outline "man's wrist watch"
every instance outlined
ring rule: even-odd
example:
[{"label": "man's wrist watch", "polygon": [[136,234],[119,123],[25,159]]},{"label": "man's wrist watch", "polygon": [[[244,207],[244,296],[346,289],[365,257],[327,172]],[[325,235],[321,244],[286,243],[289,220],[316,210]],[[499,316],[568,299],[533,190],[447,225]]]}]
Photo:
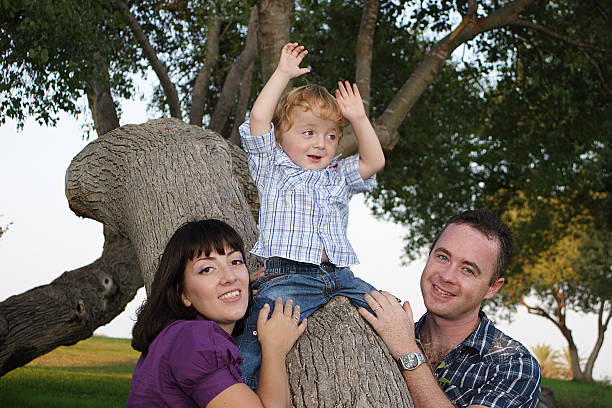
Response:
[{"label": "man's wrist watch", "polygon": [[407,352],[400,357],[397,361],[400,370],[413,370],[423,363],[427,362],[425,355],[421,353],[417,352]]}]

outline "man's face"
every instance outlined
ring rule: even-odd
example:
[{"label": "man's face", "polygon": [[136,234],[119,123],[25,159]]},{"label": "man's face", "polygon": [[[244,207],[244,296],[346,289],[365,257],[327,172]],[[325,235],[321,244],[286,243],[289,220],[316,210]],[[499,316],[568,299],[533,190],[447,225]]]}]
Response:
[{"label": "man's face", "polygon": [[284,151],[295,164],[303,168],[310,170],[318,170],[325,169],[331,162],[335,155],[338,142],[338,132],[336,124],[333,121],[320,118],[310,112],[299,109],[295,109],[293,116],[294,121],[292,127],[286,131],[280,136],[279,141]]},{"label": "man's face", "polygon": [[500,249],[500,245],[498,239],[490,240],[482,233],[471,226],[460,224],[451,224],[442,233],[431,252],[421,277],[421,290],[427,311],[435,316],[459,323],[476,318],[482,301],[495,295],[502,285],[505,279],[500,278],[490,285]]}]

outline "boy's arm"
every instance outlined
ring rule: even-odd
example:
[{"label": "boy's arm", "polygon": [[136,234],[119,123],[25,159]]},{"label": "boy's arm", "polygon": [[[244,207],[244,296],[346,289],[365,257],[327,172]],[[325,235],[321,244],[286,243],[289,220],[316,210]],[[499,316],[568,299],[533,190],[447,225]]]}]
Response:
[{"label": "boy's arm", "polygon": [[303,74],[310,72],[310,68],[300,68],[299,65],[308,52],[303,46],[298,45],[298,43],[287,43],[281,51],[280,59],[277,67],[258,96],[251,110],[250,117],[250,123],[251,135],[257,136],[262,135],[270,131],[270,123],[283,92],[290,80]]},{"label": "boy's arm", "polygon": [[365,112],[364,106],[356,84],[351,87],[350,82],[346,81],[344,85],[340,80],[335,94],[341,111],[344,116],[350,123],[356,136],[358,142],[359,162],[359,173],[364,180],[372,176],[384,168],[385,158],[379,140]]}]

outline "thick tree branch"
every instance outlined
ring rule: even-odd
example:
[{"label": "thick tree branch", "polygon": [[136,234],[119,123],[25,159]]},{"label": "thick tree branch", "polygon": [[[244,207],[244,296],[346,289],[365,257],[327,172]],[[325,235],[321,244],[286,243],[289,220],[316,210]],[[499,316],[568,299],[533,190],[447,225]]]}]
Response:
[{"label": "thick tree branch", "polygon": [[472,16],[476,15],[478,4],[476,0],[469,0],[467,1],[468,5],[468,9],[467,14],[468,16]]},{"label": "thick tree branch", "polygon": [[540,32],[541,33],[552,38],[566,43],[581,49],[592,49],[603,53],[607,55],[612,55],[612,50],[595,43],[589,41],[577,40],[571,38],[557,33],[550,29],[539,24],[523,20],[519,18],[515,18],[509,23],[512,25],[519,26]]},{"label": "thick tree branch", "polygon": [[250,97],[254,65],[253,61],[243,73],[241,80],[235,119],[229,139],[232,143],[238,146],[241,145],[240,135],[238,129],[246,117],[246,113],[248,109],[248,105]]},{"label": "thick tree branch", "polygon": [[[480,33],[498,28],[508,24],[536,0],[516,0],[494,11],[486,18],[478,19],[476,15],[476,8],[470,4],[469,12],[452,32],[436,43],[407,81],[403,85],[385,111],[374,123],[378,135],[384,150],[392,150],[399,138],[397,130],[411,109],[423,93],[433,82],[436,76],[442,67],[450,57],[451,53],[460,45],[472,39]],[[357,149],[356,138],[349,132],[342,140],[340,144],[340,151],[346,155],[354,153]]]},{"label": "thick tree branch", "polygon": [[379,0],[366,0],[363,12],[356,44],[356,82],[365,107],[366,114],[369,116],[370,112],[371,96],[371,71],[373,47],[373,42],[379,5]]},{"label": "thick tree branch", "polygon": [[218,60],[219,48],[219,37],[221,22],[221,18],[217,12],[212,15],[209,15],[208,32],[206,47],[206,59],[204,65],[199,71],[194,84],[191,107],[189,116],[190,124],[198,126],[202,126],[202,120],[204,113],[204,105],[207,98],[210,79],[211,74]]},{"label": "thick tree branch", "polygon": [[124,19],[130,28],[136,39],[142,48],[144,54],[159,80],[167,100],[171,116],[177,118],[182,119],[180,104],[178,93],[174,84],[170,79],[167,68],[158,58],[156,53],[145,34],[144,31],[134,16],[130,11],[128,7],[123,1],[118,0],[115,2],[116,8],[120,10]]},{"label": "thick tree branch", "polygon": [[97,134],[100,136],[115,128],[119,127],[119,120],[116,109],[116,106],[113,100],[110,88],[109,80],[108,65],[105,59],[97,52],[93,56],[94,65],[93,77],[89,82],[86,91],[88,102]]},{"label": "thick tree branch", "polygon": [[[224,82],[223,87],[210,121],[208,128],[221,134],[224,128],[235,101],[236,95],[239,88],[243,92],[244,84],[240,88],[241,78],[252,64],[257,55],[257,40],[258,18],[257,7],[253,6],[251,10],[245,47],[234,62]],[[242,120],[237,116],[237,122]],[[246,91],[250,91],[250,84],[249,87]]]},{"label": "thick tree branch", "polygon": [[104,231],[105,239],[104,249],[100,258],[91,264],[72,271],[66,272],[50,284],[37,287],[22,294],[13,296],[0,303],[0,376],[62,345],[71,345],[92,335],[95,328],[108,323],[125,309],[143,283],[135,251],[129,240],[118,235],[105,227]]},{"label": "thick tree branch", "polygon": [[587,51],[583,50],[581,50],[587,59],[594,67],[596,71],[601,84],[608,93],[608,94],[612,94],[612,91],[606,82],[606,81],[599,65],[591,56]]}]

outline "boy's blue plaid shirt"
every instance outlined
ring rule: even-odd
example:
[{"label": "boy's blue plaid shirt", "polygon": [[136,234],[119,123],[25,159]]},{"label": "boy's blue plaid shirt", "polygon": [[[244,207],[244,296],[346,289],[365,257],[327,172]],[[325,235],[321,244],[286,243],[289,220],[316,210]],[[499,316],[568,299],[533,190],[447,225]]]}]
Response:
[{"label": "boy's blue plaid shirt", "polygon": [[244,149],[247,153],[250,171],[258,189],[260,202],[259,225],[259,238],[251,252],[264,258],[279,257],[314,264],[320,264],[324,248],[330,261],[338,267],[346,267],[358,263],[358,259],[346,235],[348,220],[348,202],[355,193],[372,190],[376,183],[374,176],[366,180],[362,179],[358,171],[359,156],[355,155],[337,162],[337,158],[324,170],[307,170],[295,165],[276,143],[273,125],[269,133],[261,136],[251,136],[248,120],[239,129]]},{"label": "boy's blue plaid shirt", "polygon": [[[479,405],[502,408],[517,407],[529,408],[537,406],[541,385],[541,374],[538,362],[523,345],[497,329],[481,310],[479,315],[481,319],[479,326],[459,345],[452,350],[443,360],[445,366],[435,369],[435,375],[444,391],[452,402],[459,407],[466,407],[470,405]],[[415,325],[415,334],[419,339],[422,326],[426,318],[425,314]]]}]

